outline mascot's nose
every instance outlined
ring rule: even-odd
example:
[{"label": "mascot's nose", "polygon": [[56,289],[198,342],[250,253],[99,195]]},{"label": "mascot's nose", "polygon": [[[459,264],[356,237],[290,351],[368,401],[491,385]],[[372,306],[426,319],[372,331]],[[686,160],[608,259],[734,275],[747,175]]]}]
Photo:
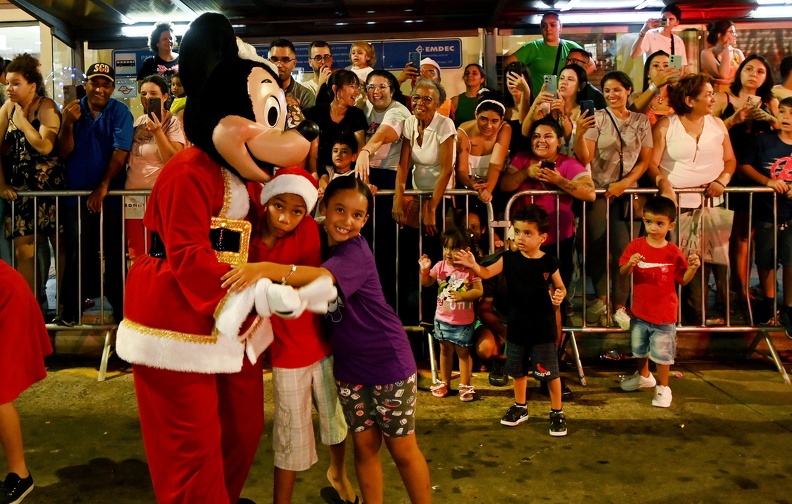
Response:
[{"label": "mascot's nose", "polygon": [[320,128],[315,122],[308,120],[303,120],[296,128],[299,133],[308,141],[312,141],[319,136],[320,132]]}]

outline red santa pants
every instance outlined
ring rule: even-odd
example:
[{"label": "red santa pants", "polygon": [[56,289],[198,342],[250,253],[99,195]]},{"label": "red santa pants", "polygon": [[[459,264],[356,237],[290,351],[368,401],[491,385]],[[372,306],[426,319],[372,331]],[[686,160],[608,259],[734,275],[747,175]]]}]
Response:
[{"label": "red santa pants", "polygon": [[203,503],[224,504],[237,502],[257,450],[264,424],[263,403],[263,381],[261,361],[252,366],[245,357],[242,371],[234,374],[206,374],[165,370],[139,365],[133,367],[136,390],[145,449],[157,501],[170,504]]}]

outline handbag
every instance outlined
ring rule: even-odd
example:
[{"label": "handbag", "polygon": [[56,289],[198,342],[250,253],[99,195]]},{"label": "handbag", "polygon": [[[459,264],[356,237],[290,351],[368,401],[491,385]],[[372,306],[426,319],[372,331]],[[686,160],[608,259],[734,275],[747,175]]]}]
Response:
[{"label": "handbag", "polygon": [[698,254],[703,262],[729,266],[729,240],[732,228],[734,211],[720,207],[705,207],[681,214],[679,222],[679,247],[687,255],[694,253]]},{"label": "handbag", "polygon": [[[404,225],[406,225],[413,228],[420,229],[421,225],[421,218],[428,210],[429,202],[429,198],[421,198],[411,195],[404,195],[402,201],[403,201],[404,219]],[[419,206],[421,210],[419,211]]]},{"label": "handbag", "polygon": [[[631,194],[624,194],[618,198],[620,207],[620,219],[626,221],[642,221],[644,212],[643,209],[648,197],[643,194]],[[619,140],[619,181],[623,179],[624,175],[623,154],[623,147],[624,143],[618,125],[606,107],[605,111],[611,120],[617,133]]]}]

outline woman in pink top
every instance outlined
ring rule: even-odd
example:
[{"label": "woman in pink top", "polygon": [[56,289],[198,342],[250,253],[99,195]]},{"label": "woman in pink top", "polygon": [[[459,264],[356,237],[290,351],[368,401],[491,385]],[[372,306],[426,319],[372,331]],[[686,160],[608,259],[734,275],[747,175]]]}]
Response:
[{"label": "woman in pink top", "polygon": [[[181,123],[175,116],[165,109],[165,103],[169,100],[168,85],[160,75],[151,75],[142,80],[140,89],[141,101],[144,110],[149,110],[149,99],[160,98],[161,112],[159,117],[154,113],[141,115],[134,123],[134,138],[129,157],[125,189],[151,189],[164,165],[171,157],[184,148],[185,138]],[[144,253],[147,241],[144,235],[143,219],[144,197],[127,196],[125,200],[125,223],[129,256],[132,261]]]}]

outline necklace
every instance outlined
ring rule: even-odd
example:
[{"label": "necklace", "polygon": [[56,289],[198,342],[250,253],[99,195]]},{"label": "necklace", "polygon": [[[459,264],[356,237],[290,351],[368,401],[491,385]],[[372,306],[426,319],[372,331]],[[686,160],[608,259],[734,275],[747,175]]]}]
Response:
[{"label": "necklace", "polygon": [[664,102],[664,97],[660,94],[655,96],[655,101],[656,99],[657,104],[662,105]]}]

